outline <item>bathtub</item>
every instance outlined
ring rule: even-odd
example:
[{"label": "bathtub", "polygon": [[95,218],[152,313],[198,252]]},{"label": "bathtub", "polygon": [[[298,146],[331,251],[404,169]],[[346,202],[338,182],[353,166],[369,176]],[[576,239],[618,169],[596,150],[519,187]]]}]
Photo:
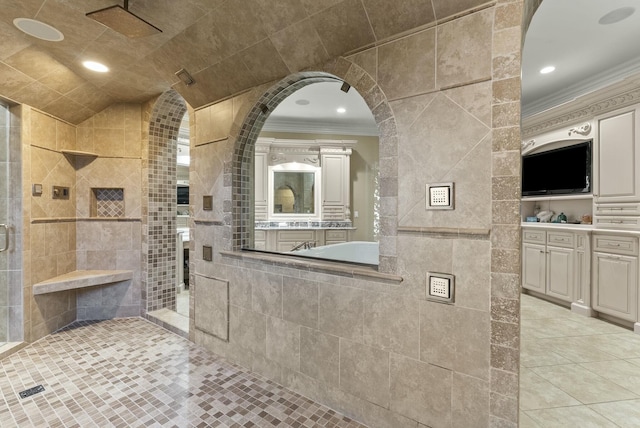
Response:
[{"label": "bathtub", "polygon": [[299,250],[290,252],[290,254],[310,257],[359,263],[373,265],[379,265],[379,244],[376,242],[356,241],[333,244],[307,249]]}]

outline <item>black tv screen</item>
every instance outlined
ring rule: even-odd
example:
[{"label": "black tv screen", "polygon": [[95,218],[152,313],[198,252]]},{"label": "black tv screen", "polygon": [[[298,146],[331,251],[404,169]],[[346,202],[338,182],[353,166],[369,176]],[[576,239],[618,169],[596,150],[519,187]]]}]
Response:
[{"label": "black tv screen", "polygon": [[591,141],[589,141],[562,148],[523,156],[522,163],[522,196],[545,195],[556,195],[580,193],[591,193]]}]

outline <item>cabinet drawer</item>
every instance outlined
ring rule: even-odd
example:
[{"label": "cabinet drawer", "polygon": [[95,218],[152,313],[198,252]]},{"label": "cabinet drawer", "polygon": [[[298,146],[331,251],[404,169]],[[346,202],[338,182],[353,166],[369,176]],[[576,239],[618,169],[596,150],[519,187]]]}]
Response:
[{"label": "cabinet drawer", "polygon": [[573,248],[574,244],[574,234],[570,233],[558,232],[548,232],[547,237],[547,243],[548,245],[564,247]]},{"label": "cabinet drawer", "polygon": [[523,241],[533,243],[545,243],[546,236],[546,232],[541,230],[523,229]]},{"label": "cabinet drawer", "polygon": [[260,206],[256,205],[255,208],[255,220],[258,221],[266,221],[268,218],[267,207],[265,206]]},{"label": "cabinet drawer", "polygon": [[315,240],[315,234],[313,230],[290,230],[282,231],[282,230],[278,232],[277,238],[278,242],[283,241],[300,241]]},{"label": "cabinet drawer", "polygon": [[598,216],[594,218],[594,225],[601,227],[624,228],[635,228],[640,226],[640,217],[635,217],[631,216],[627,217],[618,217]]},{"label": "cabinet drawer", "polygon": [[595,215],[611,215],[615,216],[626,215],[633,215],[637,216],[640,215],[640,204],[636,203],[626,203],[622,204],[596,204],[595,209]]},{"label": "cabinet drawer", "polygon": [[327,230],[326,233],[326,240],[329,241],[346,241],[347,235],[347,231],[345,230]]},{"label": "cabinet drawer", "polygon": [[265,241],[266,239],[266,231],[264,230],[255,230],[254,233],[254,240],[257,241]]},{"label": "cabinet drawer", "polygon": [[637,238],[633,237],[618,236],[612,235],[594,235],[594,251],[597,251],[609,253],[631,255],[638,255],[638,249]]}]

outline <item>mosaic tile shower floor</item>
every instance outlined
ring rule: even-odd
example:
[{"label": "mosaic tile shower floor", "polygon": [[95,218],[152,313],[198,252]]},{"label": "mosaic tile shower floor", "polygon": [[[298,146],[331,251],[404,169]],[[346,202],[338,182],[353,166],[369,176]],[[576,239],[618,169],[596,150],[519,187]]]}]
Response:
[{"label": "mosaic tile shower floor", "polygon": [[[0,361],[0,427],[179,427],[337,427],[354,428],[363,426],[340,414],[272,382],[254,375],[207,352],[184,339],[142,319],[131,318],[96,322],[81,322],[48,336]],[[18,396],[19,392],[43,384],[45,391],[23,399]]]}]

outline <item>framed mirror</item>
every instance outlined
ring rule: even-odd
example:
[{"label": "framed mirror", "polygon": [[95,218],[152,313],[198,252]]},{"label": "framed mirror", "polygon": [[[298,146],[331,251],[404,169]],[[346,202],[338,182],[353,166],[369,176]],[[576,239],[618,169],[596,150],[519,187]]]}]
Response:
[{"label": "framed mirror", "polygon": [[291,162],[269,167],[268,193],[269,199],[268,203],[270,216],[284,218],[297,218],[316,219],[320,217],[319,209],[320,185],[321,181],[320,168],[295,162]]}]

